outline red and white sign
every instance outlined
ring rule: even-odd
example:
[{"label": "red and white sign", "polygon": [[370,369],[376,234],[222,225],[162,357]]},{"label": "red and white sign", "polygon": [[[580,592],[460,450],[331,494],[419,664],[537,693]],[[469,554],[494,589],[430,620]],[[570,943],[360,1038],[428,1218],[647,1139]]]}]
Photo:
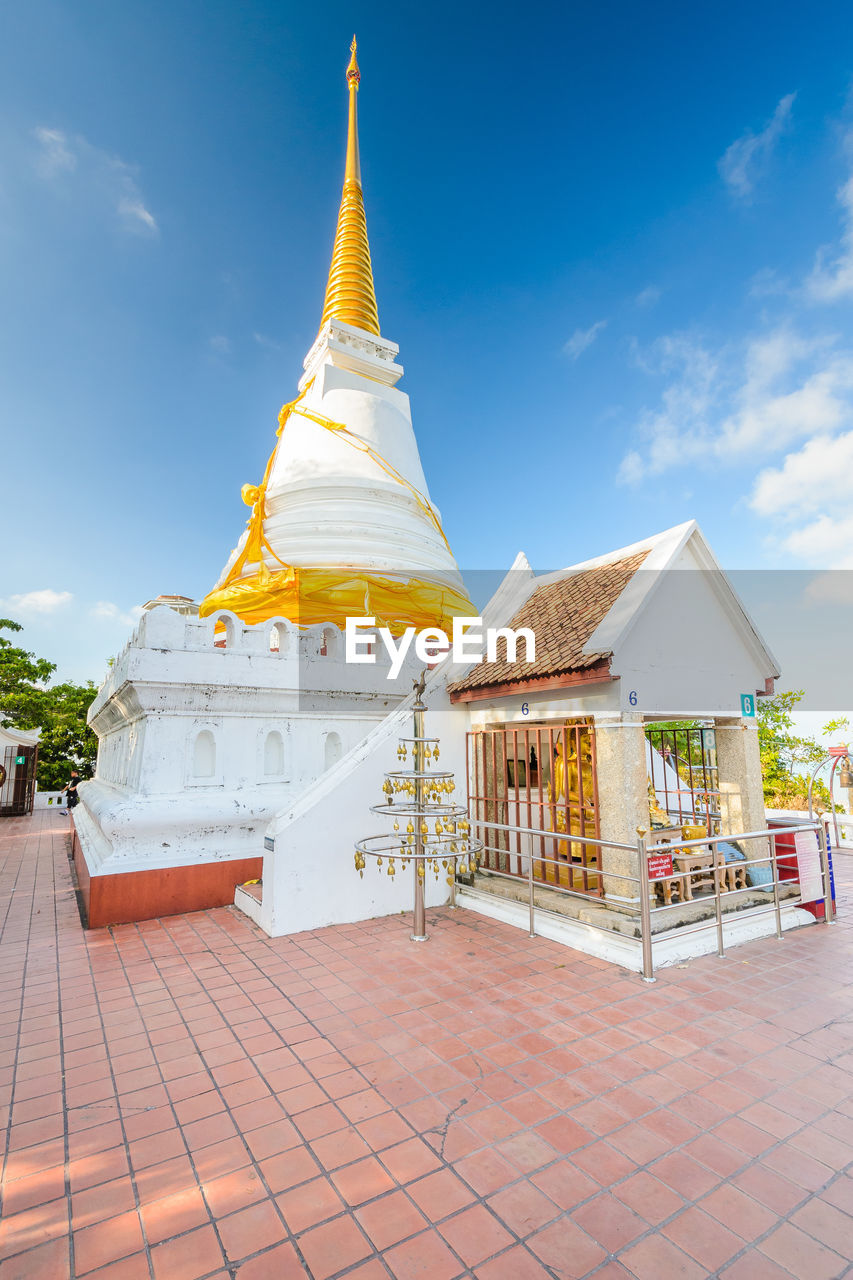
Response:
[{"label": "red and white sign", "polygon": [[648,855],[648,875],[650,880],[672,877],[673,872],[673,858],[672,853],[656,853]]},{"label": "red and white sign", "polygon": [[824,892],[819,845],[817,835],[814,831],[801,831],[794,834],[799,880],[802,900],[806,902],[813,902],[823,899]]}]

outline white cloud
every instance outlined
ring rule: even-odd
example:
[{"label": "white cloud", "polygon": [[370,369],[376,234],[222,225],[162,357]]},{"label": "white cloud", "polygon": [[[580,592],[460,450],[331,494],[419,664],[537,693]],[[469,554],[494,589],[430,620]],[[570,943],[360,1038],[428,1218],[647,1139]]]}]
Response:
[{"label": "white cloud", "polygon": [[765,128],[758,135],[748,131],[730,145],[718,163],[718,171],[735,196],[746,201],[750,200],[756,183],[772,153],[775,146],[788,124],[796,94],[792,93],[781,98]]},{"label": "white cloud", "polygon": [[577,329],[564,345],[563,352],[573,360],[576,360],[597,338],[599,334],[607,325],[607,320],[605,319],[594,323],[590,328],[585,330]]},{"label": "white cloud", "polygon": [[774,268],[767,267],[759,270],[751,279],[749,289],[749,296],[756,298],[763,298],[783,296],[791,292],[790,283],[780,275]]},{"label": "white cloud", "polygon": [[788,454],[780,467],[764,469],[756,479],[750,501],[752,508],[762,516],[777,516],[788,520],[807,514],[850,507],[853,488],[853,430],[834,437],[821,435],[809,440],[799,451]]},{"label": "white cloud", "polygon": [[636,297],[634,301],[636,306],[643,308],[654,306],[659,300],[661,296],[661,290],[655,286],[646,286]]},{"label": "white cloud", "polygon": [[226,355],[231,353],[232,349],[232,344],[230,339],[223,335],[216,335],[210,338],[209,342],[210,348],[219,354]]},{"label": "white cloud", "polygon": [[646,352],[637,347],[634,353],[635,363],[647,373],[667,376],[671,379],[662,392],[660,408],[642,414],[638,432],[647,442],[645,451],[631,450],[623,460],[617,477],[622,483],[637,484],[645,475],[655,475],[699,456],[711,448],[711,425],[719,376],[718,361],[712,353],[687,334],[661,338]]},{"label": "white cloud", "polygon": [[126,626],[134,626],[142,613],[142,606],[136,606],[124,611],[117,605],[108,601],[99,601],[90,611],[92,617],[105,620],[118,622]]},{"label": "white cloud", "polygon": [[[737,340],[712,345],[689,334],[672,334],[644,348],[634,343],[633,362],[648,375],[661,381],[657,403],[641,414],[636,438],[622,459],[618,479],[632,485],[676,468],[737,466],[751,511],[771,524],[770,546],[783,555],[823,568],[853,568],[853,342],[837,333],[815,331],[813,310],[802,314],[803,301],[828,303],[853,296],[853,175],[837,193],[844,217],[844,229],[836,248],[820,250],[809,278],[796,286],[769,267],[754,276],[748,289],[752,298],[786,295],[790,319]],[[781,99],[770,123],[759,135],[747,134],[728,150],[719,168],[735,193],[746,199],[789,118],[794,95]],[[814,590],[853,592],[828,580]],[[846,139],[853,154],[853,130]]]},{"label": "white cloud", "polygon": [[67,605],[73,598],[72,592],[64,591],[57,591],[50,589],[42,589],[14,595],[0,601],[0,607],[11,612],[15,612],[27,614],[50,614]]},{"label": "white cloud", "polygon": [[136,170],[118,157],[92,144],[81,135],[70,136],[60,130],[41,126],[32,131],[37,143],[35,159],[36,172],[47,182],[73,184],[72,189],[111,208],[126,231],[150,236],[158,234],[159,228],[155,217],[147,207],[137,181]]},{"label": "white cloud", "polygon": [[815,565],[827,566],[836,569],[853,569],[853,515],[825,514],[790,533],[783,541],[783,547],[799,559]]},{"label": "white cloud", "polygon": [[844,212],[845,228],[841,236],[840,247],[833,260],[827,261],[830,252],[826,246],[818,251],[814,268],[806,283],[806,293],[813,300],[819,302],[833,302],[853,294],[853,175],[838,192],[837,197]]},{"label": "white cloud", "polygon": [[853,429],[834,437],[823,435],[809,440],[800,450],[788,454],[779,467],[765,469],[756,478],[749,504],[760,515],[773,518],[783,527],[790,526],[780,541],[781,548],[800,559],[837,568],[853,567],[853,514],[851,510],[851,477],[853,473]]},{"label": "white cloud", "polygon": [[145,230],[156,233],[158,229],[156,221],[153,216],[140,200],[128,197],[123,197],[118,201],[117,212],[132,229],[140,229],[133,224],[138,223]]},{"label": "white cloud", "polygon": [[777,454],[795,442],[818,435],[829,435],[853,423],[853,349],[839,350],[832,334],[806,339],[786,325],[748,340],[742,351],[729,345],[713,351],[687,334],[662,338],[636,360],[648,372],[669,377],[658,408],[644,413],[638,427],[646,447],[631,449],[623,460],[618,477],[624,483],[638,483],[642,478],[702,459],[729,462]]},{"label": "white cloud", "polygon": [[252,336],[254,341],[262,347],[277,351],[284,350],[284,344],[276,341],[268,336],[258,332],[254,332]]},{"label": "white cloud", "polygon": [[65,134],[60,131],[39,127],[34,132],[41,147],[36,160],[37,168],[43,177],[49,178],[59,173],[73,171],[77,164],[77,157],[69,147]]},{"label": "white cloud", "polygon": [[807,600],[822,604],[839,605],[849,607],[853,606],[853,574],[848,569],[843,571],[832,570],[818,574],[809,582],[804,594]]},{"label": "white cloud", "polygon": [[795,440],[834,430],[850,420],[851,406],[849,395],[853,388],[853,350],[833,352],[834,340],[828,336],[805,339],[785,327],[750,342],[744,363],[745,379],[735,396],[734,410],[724,422],[717,450],[721,455],[777,451]]}]

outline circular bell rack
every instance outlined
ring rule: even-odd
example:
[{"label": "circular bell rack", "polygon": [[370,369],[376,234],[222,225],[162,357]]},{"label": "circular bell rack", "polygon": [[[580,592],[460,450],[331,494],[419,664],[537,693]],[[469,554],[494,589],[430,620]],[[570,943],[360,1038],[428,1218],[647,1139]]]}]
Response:
[{"label": "circular bell rack", "polygon": [[425,684],[423,676],[415,685],[417,696],[413,710],[414,736],[399,739],[396,755],[401,765],[411,759],[412,767],[388,771],[382,786],[384,802],[370,807],[372,812],[394,820],[391,833],[369,836],[355,843],[355,870],[363,877],[367,857],[374,859],[378,871],[394,878],[412,864],[414,905],[412,941],[426,941],[424,890],[428,875],[437,882],[443,873],[451,892],[451,905],[455,905],[456,875],[471,874],[476,870],[483,847],[482,841],[472,836],[467,809],[454,801],[454,773],[437,767],[440,756],[439,739],[424,734],[425,708],[421,700]]}]

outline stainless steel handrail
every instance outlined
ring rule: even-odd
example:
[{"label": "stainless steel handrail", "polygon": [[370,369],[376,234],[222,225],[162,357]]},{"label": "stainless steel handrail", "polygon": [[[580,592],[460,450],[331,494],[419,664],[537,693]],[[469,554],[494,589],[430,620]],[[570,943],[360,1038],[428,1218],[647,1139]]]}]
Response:
[{"label": "stainless steel handrail", "polygon": [[[775,913],[777,940],[784,938],[781,914],[780,886],[791,882],[780,880],[776,842],[779,835],[810,831],[816,834],[819,847],[826,922],[831,923],[834,918],[826,834],[820,821],[814,820],[783,827],[765,828],[748,832],[706,835],[671,843],[654,844],[654,833],[639,836],[636,845],[566,832],[519,826],[472,817],[471,824],[478,827],[635,853],[638,859],[638,871],[648,866],[648,854],[708,848],[724,843],[768,839],[770,855],[744,860],[753,866],[769,863],[772,868],[772,883],[759,888],[773,890],[773,905],[755,905],[746,909],[751,918]],[[642,975],[645,981],[654,981],[654,943],[651,920],[685,903],[653,905],[651,886],[674,879],[683,880],[698,871],[712,871],[714,907],[718,957],[725,958],[723,899],[745,893],[748,889],[724,889],[722,872],[726,864],[721,864],[712,847],[708,865],[671,875],[634,876],[601,868],[575,868],[591,876],[599,876],[637,886],[642,950]],[[566,868],[566,862],[543,853],[512,851],[484,845],[488,851],[502,856],[528,860],[526,880],[528,893],[529,937],[535,938],[535,910],[559,918],[559,914],[534,903],[533,861]],[[541,882],[541,887],[593,904],[603,904],[599,895],[562,885]],[[679,937],[706,929],[706,922],[679,926]],[[520,875],[489,868],[488,874],[519,883]],[[584,925],[606,933],[611,930],[592,921],[584,921]],[[795,899],[786,899],[786,905],[795,906],[804,903],[801,890]]]},{"label": "stainless steel handrail", "polygon": [[[678,839],[677,848],[681,849],[723,842],[743,841],[770,836],[770,829],[766,828],[752,832],[723,834],[714,836],[710,835],[686,840]],[[816,820],[799,825],[780,827],[775,828],[776,834],[793,834],[801,831],[816,830],[821,824]],[[674,846],[663,844],[661,845],[649,845],[647,851],[665,851]]]},{"label": "stainless steel handrail", "polygon": [[567,832],[545,830],[500,823],[477,817],[469,817],[471,825],[485,826],[494,829],[549,838],[555,838],[569,840],[576,843],[585,843],[597,846],[635,852],[635,845],[614,841],[609,841],[585,835],[577,835]]}]

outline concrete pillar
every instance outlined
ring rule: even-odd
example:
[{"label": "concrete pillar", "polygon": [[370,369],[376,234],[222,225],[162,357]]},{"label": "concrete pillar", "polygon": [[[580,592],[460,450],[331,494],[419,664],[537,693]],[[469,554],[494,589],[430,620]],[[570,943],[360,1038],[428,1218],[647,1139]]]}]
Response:
[{"label": "concrete pillar", "polygon": [[[638,828],[649,829],[648,784],[643,718],[627,714],[594,717],[595,731],[598,799],[601,839],[623,842],[636,846]],[[638,900],[637,885],[616,878],[617,873],[636,877],[638,873],[637,852],[605,848],[601,854],[606,898],[617,906],[620,902],[634,906]]]},{"label": "concrete pillar", "polygon": [[[721,812],[721,833],[735,835],[739,833],[766,829],[766,823],[757,726],[754,721],[738,719],[720,719],[715,721],[715,733]],[[762,839],[747,842],[743,847],[748,859],[767,857],[769,852],[768,842]]]}]

